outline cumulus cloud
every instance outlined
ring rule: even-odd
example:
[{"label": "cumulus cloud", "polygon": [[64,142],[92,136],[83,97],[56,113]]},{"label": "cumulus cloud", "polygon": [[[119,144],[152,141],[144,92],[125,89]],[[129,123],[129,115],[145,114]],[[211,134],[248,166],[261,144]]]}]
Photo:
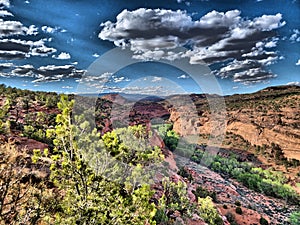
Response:
[{"label": "cumulus cloud", "polygon": [[183,75],[176,77],[179,79],[186,79],[191,78],[187,75],[185,74],[181,74]]},{"label": "cumulus cloud", "polygon": [[28,65],[19,66],[13,70],[12,71],[12,75],[13,75],[21,77],[34,77],[35,74],[34,70],[35,71],[34,67],[32,65],[26,64]]},{"label": "cumulus cloud", "polygon": [[42,66],[37,69],[37,73],[42,76],[46,77],[50,77],[53,75],[60,75],[64,77],[73,77],[80,78],[83,74],[84,72],[85,71],[76,69],[74,65],[66,65],[60,66],[52,65],[48,65],[46,66]]},{"label": "cumulus cloud", "polygon": [[155,83],[156,82],[161,82],[162,81],[162,77],[160,77],[154,76],[152,80],[150,81]]},{"label": "cumulus cloud", "polygon": [[[281,14],[269,15],[264,15],[252,19],[242,18],[240,10],[232,10],[225,12],[212,11],[203,16],[198,20],[193,20],[191,16],[184,11],[179,10],[175,11],[163,9],[149,9],[141,8],[133,11],[123,10],[116,18],[116,22],[107,21],[101,24],[103,28],[99,34],[100,39],[113,42],[116,46],[123,47],[129,47],[134,53],[134,58],[144,60],[158,60],[163,59],[174,60],[178,58],[188,57],[193,65],[203,63],[214,64],[218,62],[225,62],[235,60],[248,62],[251,59],[257,66],[250,72],[244,71],[243,75],[237,75],[241,81],[244,77],[246,82],[254,81],[252,82],[260,81],[264,78],[272,77],[264,67],[271,64],[278,59],[276,52],[268,51],[268,49],[276,47],[278,40],[275,36],[277,29],[285,25]],[[179,53],[174,50],[178,47],[185,47],[188,46],[188,49]],[[247,68],[240,68],[242,72]],[[248,63],[240,63],[240,65],[245,65]],[[247,74],[250,76],[248,80]],[[231,78],[234,78],[232,73]]]},{"label": "cumulus cloud", "polygon": [[298,66],[300,65],[300,58],[296,63],[297,67]]},{"label": "cumulus cloud", "polygon": [[117,83],[130,81],[130,79],[125,77],[126,76],[117,76],[111,73],[107,72],[102,74],[96,75],[91,75],[87,73],[83,76],[82,76],[80,80],[78,80],[79,83],[84,84],[87,86],[93,87],[98,86],[104,85],[106,83]]},{"label": "cumulus cloud", "polygon": [[[46,46],[45,40],[39,40],[31,41],[29,36],[34,36],[38,34],[38,28],[34,25],[30,25],[29,27],[25,26],[19,21],[12,20],[11,17],[14,15],[4,9],[10,7],[9,1],[0,0],[0,17],[4,17],[4,19],[0,18],[0,59],[9,60],[19,59],[26,58],[32,56],[47,56],[52,53],[56,52],[56,49]],[[21,36],[26,36],[26,38],[21,39],[20,35]],[[9,37],[14,36],[14,39]]]},{"label": "cumulus cloud", "polygon": [[55,52],[56,52],[56,49],[47,47],[44,42],[43,40],[35,41],[28,41],[17,39],[4,39],[0,40],[0,59],[13,59],[24,58],[32,56],[46,56]]},{"label": "cumulus cloud", "polygon": [[291,85],[300,86],[300,82],[298,81],[294,81],[296,82],[290,82],[285,85]]},{"label": "cumulus cloud", "polygon": [[51,56],[56,59],[62,60],[66,60],[71,58],[71,55],[70,54],[65,52],[61,52],[58,56],[53,56],[55,55]]},{"label": "cumulus cloud", "polygon": [[270,72],[263,70],[260,68],[253,68],[248,70],[240,72],[234,74],[234,81],[237,82],[241,82],[245,84],[257,83],[263,81],[268,80],[266,79],[276,77],[276,75]]},{"label": "cumulus cloud", "polygon": [[12,68],[14,65],[13,63],[0,63],[0,71],[2,71],[6,69]]},{"label": "cumulus cloud", "polygon": [[7,37],[15,35],[25,35],[27,32],[28,28],[24,26],[23,25],[21,22],[17,21],[5,21],[2,19],[0,19],[0,38]]},{"label": "cumulus cloud", "polygon": [[99,93],[113,93],[132,94],[145,95],[164,96],[168,96],[174,94],[182,93],[186,93],[181,90],[174,89],[170,88],[166,88],[165,86],[156,86],[152,85],[144,87],[138,86],[140,85],[134,86],[130,86],[122,87],[114,86],[99,84],[95,84],[92,86],[88,86],[85,90],[84,88],[84,92]]},{"label": "cumulus cloud", "polygon": [[0,8],[5,7],[9,8],[10,6],[10,1],[8,0],[0,0]]},{"label": "cumulus cloud", "polygon": [[290,40],[293,42],[300,42],[300,30],[298,29],[293,29],[293,32],[291,36],[290,35]]},{"label": "cumulus cloud", "polygon": [[1,9],[0,12],[0,17],[12,16],[14,15],[6,10]]},{"label": "cumulus cloud", "polygon": [[48,26],[42,26],[41,28],[43,32],[48,33],[53,33],[57,31],[59,29],[55,27],[55,28]]},{"label": "cumulus cloud", "polygon": [[77,78],[81,78],[85,71],[76,69],[74,65],[65,65],[61,66],[53,65],[42,66],[36,69],[33,65],[27,64],[26,65],[18,66],[13,70],[11,71],[10,75],[14,76],[25,77],[32,77],[36,79],[32,82],[53,81],[59,81],[65,78],[71,78],[69,77]]},{"label": "cumulus cloud", "polygon": [[96,75],[91,75],[87,74],[84,76],[82,76],[80,80],[78,80],[79,83],[83,83],[88,85],[92,85],[96,83],[103,83],[108,82],[109,78],[113,77],[112,76],[112,73],[107,72],[102,74]]},{"label": "cumulus cloud", "polygon": [[126,81],[130,81],[131,80],[123,76],[119,77],[113,75],[112,78],[111,82],[116,83],[118,83]]}]

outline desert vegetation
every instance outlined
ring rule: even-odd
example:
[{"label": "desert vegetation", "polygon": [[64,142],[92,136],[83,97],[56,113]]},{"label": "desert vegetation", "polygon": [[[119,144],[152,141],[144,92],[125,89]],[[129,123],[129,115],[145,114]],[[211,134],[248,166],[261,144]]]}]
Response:
[{"label": "desert vegetation", "polygon": [[[143,120],[143,113],[136,110],[131,115],[129,125],[119,118],[119,126],[113,127],[110,122],[112,103],[110,98],[99,98],[94,111],[89,110],[83,111],[78,115],[72,114],[75,103],[74,96],[51,93],[25,91],[1,85],[0,107],[0,224],[165,224],[238,224],[242,215],[246,219],[251,209],[259,215],[257,222],[261,224],[269,224],[271,215],[249,205],[241,204],[240,200],[231,196],[226,201],[218,186],[209,186],[206,181],[214,178],[199,178],[201,171],[186,165],[171,169],[170,164],[174,158],[181,157],[185,160],[204,166],[213,174],[218,174],[225,179],[236,181],[247,190],[283,201],[292,211],[282,212],[283,224],[299,224],[299,194],[293,181],[297,181],[298,177],[291,179],[287,174],[270,166],[265,166],[257,157],[270,157],[277,166],[285,166],[289,171],[299,168],[299,160],[286,158],[281,146],[275,143],[263,146],[253,145],[241,136],[229,132],[226,141],[237,143],[235,147],[245,147],[240,151],[222,148],[217,155],[210,155],[206,144],[193,143],[175,131],[172,122],[166,115],[166,110],[156,104],[150,104],[158,111],[163,109],[164,124],[159,123],[147,124],[155,114],[147,114]],[[94,115],[96,127],[92,126],[90,119]],[[148,103],[136,105],[148,108]],[[200,140],[208,137],[203,133]],[[136,114],[139,119],[133,120]]]}]

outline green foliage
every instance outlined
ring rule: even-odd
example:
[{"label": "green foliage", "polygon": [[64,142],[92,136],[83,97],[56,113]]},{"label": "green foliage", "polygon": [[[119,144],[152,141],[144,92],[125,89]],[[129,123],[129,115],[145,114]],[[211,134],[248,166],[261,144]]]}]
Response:
[{"label": "green foliage", "polygon": [[[233,157],[229,158],[225,158],[218,156],[214,156],[216,157],[211,158],[210,168],[215,171],[236,179],[247,187],[258,192],[264,193],[266,195],[284,199],[294,204],[299,204],[300,197],[297,193],[290,185],[286,184],[287,180],[285,176],[281,172],[272,171],[271,169],[263,170],[264,169],[254,167],[253,165],[246,162],[238,162],[236,158]],[[199,153],[193,155],[192,160],[196,158],[195,162],[199,162],[203,161],[203,158],[199,159],[197,158],[198,154],[201,158],[203,156]],[[196,151],[201,151],[200,149]]]},{"label": "green foliage", "polygon": [[166,177],[162,182],[163,187],[163,191],[162,196],[159,200],[157,207],[157,211],[155,216],[155,220],[157,224],[172,224],[172,216],[175,211],[179,212],[183,219],[190,218],[193,213],[197,213],[197,205],[193,203],[190,203],[187,193],[187,189],[186,184],[180,181],[176,182],[176,183],[171,181]]},{"label": "green foliage", "polygon": [[[51,190],[47,189],[45,183],[41,181],[37,181],[35,173],[29,173],[24,170],[26,161],[24,153],[20,153],[12,143],[0,144],[0,224],[38,224],[47,213],[55,210],[51,207],[55,206],[55,193]],[[35,154],[39,154],[37,150]]]},{"label": "green foliage", "polygon": [[215,192],[214,191],[210,191],[200,186],[199,185],[196,189],[196,191],[193,191],[193,193],[198,199],[198,197],[202,198],[211,197],[214,202],[218,201],[217,200],[217,197]]},{"label": "green foliage", "polygon": [[204,219],[205,222],[211,225],[221,225],[223,224],[223,220],[222,219],[219,215],[215,207],[214,206],[210,197],[205,197],[207,198],[198,198],[198,208],[199,216]]},{"label": "green foliage", "polygon": [[261,217],[259,222],[260,222],[261,225],[269,225],[268,221],[264,218],[262,217]]},{"label": "green foliage", "polygon": [[233,214],[229,212],[225,215],[227,219],[230,224],[231,225],[238,225],[236,221],[235,222],[235,218]]},{"label": "green foliage", "polygon": [[146,129],[141,125],[136,126],[132,126],[127,128],[120,128],[107,133],[103,135],[102,139],[107,150],[112,156],[124,163],[136,165],[137,164],[148,165],[159,161],[163,159],[163,155],[158,147],[152,147],[149,143],[148,139],[150,134],[147,133]]},{"label": "green foliage", "polygon": [[242,215],[243,213],[242,209],[240,208],[242,207],[236,207],[236,210],[235,210],[237,214],[238,214]]},{"label": "green foliage", "polygon": [[[152,219],[156,212],[155,205],[149,202],[153,193],[150,189],[150,185],[146,183],[141,182],[140,178],[143,174],[143,167],[149,163],[161,159],[157,149],[152,149],[143,141],[144,135],[142,127],[134,127],[117,130],[106,135],[102,140],[99,133],[95,129],[91,129],[89,123],[84,119],[84,115],[74,118],[76,125],[71,123],[71,111],[75,101],[68,101],[67,96],[62,95],[61,101],[57,104],[62,113],[56,118],[57,126],[52,130],[48,130],[48,137],[54,137],[54,149],[51,158],[53,162],[51,166],[51,178],[54,183],[64,194],[59,206],[60,210],[56,212],[55,219],[56,224],[146,224],[144,223],[154,224]],[[127,136],[129,134],[134,134],[137,139]],[[140,149],[138,143],[142,143]]]},{"label": "green foliage", "polygon": [[183,177],[188,179],[190,183],[192,180],[193,182],[193,177],[192,176],[184,167],[180,167],[178,172],[178,176],[179,175]]},{"label": "green foliage", "polygon": [[241,202],[237,200],[236,202],[235,200],[235,205],[240,207],[241,206]]},{"label": "green foliage", "polygon": [[11,106],[11,100],[10,98],[6,98],[4,105],[0,108],[0,134],[7,133],[9,132],[10,128],[10,123],[8,119],[9,115],[9,110]]},{"label": "green foliage", "polygon": [[25,125],[24,125],[22,134],[25,136],[47,144],[50,145],[52,144],[52,139],[47,137],[46,132],[47,129],[54,124],[51,118],[50,119],[51,115],[48,115],[43,112],[39,112],[35,113],[30,113],[26,115],[24,121],[25,121]]},{"label": "green foliage", "polygon": [[167,147],[172,151],[174,151],[176,148],[178,144],[179,139],[179,135],[173,130],[169,130],[169,132],[168,130],[164,139],[164,141]]},{"label": "green foliage", "polygon": [[163,137],[164,142],[167,147],[172,151],[174,151],[178,145],[179,139],[180,138],[178,134],[173,130],[171,129],[173,128],[171,124],[166,124],[158,127],[158,132],[161,137]]},{"label": "green foliage", "polygon": [[46,98],[45,104],[47,108],[55,108],[57,105],[59,101],[59,96],[55,95],[47,95]]},{"label": "green foliage", "polygon": [[300,211],[295,211],[297,212],[293,212],[290,216],[289,221],[291,224],[292,225],[299,225],[300,223]]}]

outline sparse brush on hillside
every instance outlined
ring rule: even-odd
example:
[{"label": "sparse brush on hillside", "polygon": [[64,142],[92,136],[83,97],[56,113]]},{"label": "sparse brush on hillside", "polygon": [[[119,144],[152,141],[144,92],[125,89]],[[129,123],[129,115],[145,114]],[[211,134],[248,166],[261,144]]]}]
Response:
[{"label": "sparse brush on hillside", "polygon": [[[300,196],[290,185],[286,184],[287,180],[285,176],[282,173],[270,170],[265,170],[261,168],[255,168],[251,163],[243,162],[239,162],[235,157],[227,158],[217,156],[213,156],[215,157],[209,158],[211,163],[209,164],[211,169],[217,172],[236,179],[247,187],[251,189],[265,194],[266,195],[284,199],[290,203],[299,204]],[[197,149],[191,158],[195,162],[199,163],[205,160],[205,156],[203,150]]]},{"label": "sparse brush on hillside", "polygon": [[29,156],[19,151],[13,143],[2,143],[0,146],[0,224],[32,224],[30,225],[39,224],[48,212],[52,212],[55,211],[56,201],[56,193],[51,189],[47,188],[46,183],[38,178],[39,171],[29,169],[28,161],[27,160]]}]

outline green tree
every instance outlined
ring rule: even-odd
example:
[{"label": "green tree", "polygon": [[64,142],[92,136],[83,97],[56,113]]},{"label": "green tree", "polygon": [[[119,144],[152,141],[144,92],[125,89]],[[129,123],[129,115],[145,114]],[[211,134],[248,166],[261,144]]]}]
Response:
[{"label": "green tree", "polygon": [[216,208],[215,208],[213,203],[210,197],[205,197],[207,198],[198,198],[198,206],[199,216],[204,219],[205,222],[211,225],[221,225],[223,224],[223,220],[222,219],[219,215]]},{"label": "green tree", "polygon": [[174,151],[176,148],[178,144],[179,140],[179,135],[173,130],[169,130],[169,132],[168,130],[164,139],[164,141],[167,147],[172,151]]},{"label": "green tree", "polygon": [[290,220],[291,225],[299,225],[300,223],[300,211],[296,211],[298,212],[293,212],[290,216],[289,222]]},{"label": "green tree", "polygon": [[0,108],[0,133],[5,133],[9,132],[10,128],[10,123],[8,119],[9,115],[9,113],[11,105],[11,100],[10,98],[6,98],[4,105]]},{"label": "green tree", "polygon": [[[62,113],[57,116],[55,129],[48,131],[48,136],[54,138],[54,149],[51,158],[53,162],[51,166],[51,178],[55,185],[64,193],[60,206],[61,209],[55,214],[55,223],[60,224],[140,224],[142,225],[146,223],[154,224],[153,218],[156,211],[155,205],[149,202],[153,194],[149,184],[140,182],[139,178],[148,160],[152,162],[158,153],[150,147],[146,148],[146,153],[136,149],[135,146],[127,146],[128,143],[126,139],[118,139],[120,134],[135,131],[137,136],[140,132],[140,128],[134,127],[110,133],[102,140],[99,133],[95,129],[91,129],[90,124],[85,119],[85,115],[75,117],[73,123],[70,115],[74,104],[74,100],[69,101],[67,96],[62,95],[58,107]],[[125,166],[127,174],[124,179],[124,165],[135,165],[129,168]],[[139,135],[138,140],[143,140]]]},{"label": "green tree", "polygon": [[155,218],[156,222],[159,224],[168,224],[171,222],[171,218],[172,214],[176,211],[178,211],[183,219],[190,218],[195,211],[196,214],[196,205],[192,203],[190,203],[189,199],[187,196],[187,187],[185,183],[180,181],[176,182],[176,183],[171,181],[167,178],[165,178],[162,182],[163,188],[163,192],[161,197],[159,200],[157,212]]}]

